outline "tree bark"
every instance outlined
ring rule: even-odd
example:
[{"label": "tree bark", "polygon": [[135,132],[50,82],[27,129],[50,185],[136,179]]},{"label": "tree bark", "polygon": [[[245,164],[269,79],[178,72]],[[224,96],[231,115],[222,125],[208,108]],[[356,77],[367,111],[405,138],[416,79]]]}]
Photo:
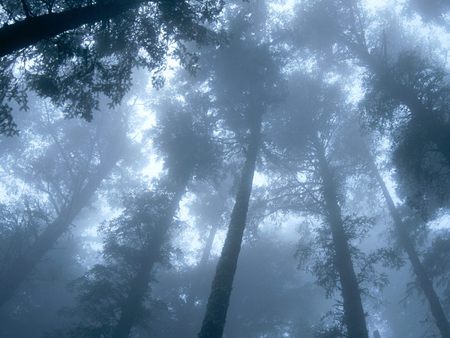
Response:
[{"label": "tree bark", "polygon": [[82,189],[78,193],[74,194],[70,203],[60,212],[58,216],[42,233],[26,253],[18,258],[11,264],[11,268],[5,271],[0,278],[0,307],[13,297],[18,288],[27,277],[31,273],[42,258],[52,247],[73,222],[75,218],[84,207],[88,205],[89,201],[105,178],[110,172],[117,161],[109,159],[107,161],[99,165],[97,172],[90,178]]},{"label": "tree bark", "polygon": [[227,234],[220,258],[218,262],[209,297],[206,310],[201,329],[198,335],[199,338],[218,338],[222,337],[234,279],[245,227],[253,181],[258,152],[260,147],[261,131],[261,116],[259,116],[259,120],[255,122],[250,134],[245,163],[243,168],[238,191],[233,209]]},{"label": "tree bark", "polygon": [[70,9],[62,12],[45,14],[35,17],[28,17],[21,21],[0,28],[0,57],[7,55],[19,50],[30,46],[42,40],[54,37],[62,33],[86,24],[92,24],[99,21],[109,19],[118,15],[128,10],[141,3],[149,1],[137,0],[118,0],[114,1],[100,1],[93,5]]},{"label": "tree bark", "polygon": [[322,144],[317,140],[316,144],[320,175],[322,179],[322,186],[324,199],[327,213],[326,217],[331,231],[333,244],[335,251],[335,258],[334,263],[339,275],[343,299],[344,315],[344,321],[346,325],[348,338],[369,338],[360,292],[360,289],[354,269],[347,237],[343,224],[341,209],[338,203],[336,183],[332,169],[329,164]]},{"label": "tree bark", "polygon": [[433,284],[420,260],[413,242],[409,236],[408,232],[404,223],[380,174],[373,159],[371,157],[369,153],[369,167],[376,179],[381,189],[391,216],[394,222],[395,229],[400,243],[407,254],[412,266],[418,282],[426,297],[436,324],[443,338],[450,338],[450,326],[438,297],[435,291]]}]

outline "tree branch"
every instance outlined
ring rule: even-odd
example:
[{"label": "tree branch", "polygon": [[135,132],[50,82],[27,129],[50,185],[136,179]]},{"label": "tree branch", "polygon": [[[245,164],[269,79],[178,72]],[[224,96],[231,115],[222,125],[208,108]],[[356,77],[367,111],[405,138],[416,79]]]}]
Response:
[{"label": "tree branch", "polygon": [[70,9],[62,12],[45,14],[35,17],[30,16],[23,20],[9,25],[4,25],[0,30],[0,57],[10,54],[19,50],[30,46],[42,40],[54,37],[64,32],[81,26],[85,24],[91,24],[96,22],[114,17],[130,9],[139,4],[148,1],[140,0],[117,0],[115,1],[101,2],[96,4],[83,7]]}]

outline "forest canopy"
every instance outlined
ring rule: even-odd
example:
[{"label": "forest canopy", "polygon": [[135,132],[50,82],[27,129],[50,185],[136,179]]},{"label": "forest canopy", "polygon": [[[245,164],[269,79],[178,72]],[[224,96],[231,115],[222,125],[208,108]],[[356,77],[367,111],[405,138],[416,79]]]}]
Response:
[{"label": "forest canopy", "polygon": [[0,337],[171,338],[189,337],[210,338],[295,337],[328,338],[450,338],[450,203],[450,2],[441,0],[0,0]]}]

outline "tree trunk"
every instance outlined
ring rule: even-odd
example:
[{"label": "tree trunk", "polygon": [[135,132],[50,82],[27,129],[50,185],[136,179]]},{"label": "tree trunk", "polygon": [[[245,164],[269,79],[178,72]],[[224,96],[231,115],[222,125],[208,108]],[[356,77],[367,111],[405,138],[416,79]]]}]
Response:
[{"label": "tree trunk", "polygon": [[340,207],[338,203],[336,182],[331,168],[326,157],[323,147],[318,140],[316,144],[320,175],[323,183],[323,195],[325,202],[327,216],[326,218],[331,230],[333,244],[335,251],[335,259],[334,263],[339,275],[342,292],[344,312],[344,321],[346,325],[348,338],[369,338],[358,282],[353,265],[347,237],[343,224],[342,216]]},{"label": "tree trunk", "polygon": [[0,57],[10,54],[19,50],[30,46],[42,40],[54,37],[62,33],[86,24],[92,24],[99,21],[109,19],[122,13],[145,1],[141,0],[118,0],[114,1],[100,1],[96,4],[67,10],[62,12],[46,14],[35,17],[29,17],[21,21],[0,28]]},{"label": "tree trunk", "polygon": [[251,131],[245,162],[235,202],[232,212],[228,231],[213,281],[202,326],[198,336],[200,338],[218,338],[222,337],[226,319],[235,272],[240,251],[245,227],[253,181],[254,174],[261,137],[261,116],[257,120]]},{"label": "tree trunk", "polygon": [[179,191],[174,191],[174,196],[167,210],[164,224],[161,224],[157,231],[154,235],[152,241],[148,245],[140,263],[139,269],[130,284],[129,293],[124,303],[121,307],[120,317],[117,324],[113,330],[111,338],[127,338],[129,335],[139,315],[142,303],[149,288],[149,284],[152,270],[157,262],[168,232],[174,217],[180,201],[186,188],[189,178],[175,188]]},{"label": "tree trunk", "polygon": [[203,249],[202,256],[197,266],[198,272],[192,277],[192,287],[187,296],[186,302],[179,314],[178,319],[175,323],[177,329],[173,332],[185,332],[188,336],[187,332],[191,332],[192,327],[195,322],[195,316],[197,311],[196,304],[196,299],[202,296],[201,291],[199,294],[199,289],[204,290],[201,286],[203,285],[205,281],[210,276],[206,276],[203,269],[209,260],[211,250],[217,231],[217,226],[213,225],[210,230]]},{"label": "tree trunk", "polygon": [[410,238],[407,230],[386,186],[386,185],[369,153],[369,167],[381,188],[383,195],[385,199],[391,216],[394,222],[395,229],[400,243],[403,247],[410,261],[419,284],[424,293],[429,305],[436,324],[443,338],[450,338],[450,326],[438,297],[434,289],[433,283],[427,274],[425,269],[419,258],[413,242]]},{"label": "tree trunk", "polygon": [[212,247],[215,237],[217,230],[217,226],[213,225],[211,228],[207,238],[200,262],[199,261],[199,266],[203,266],[208,262],[211,252]]},{"label": "tree trunk", "polygon": [[32,271],[42,258],[52,247],[73,222],[75,218],[84,207],[88,205],[90,199],[116,163],[116,161],[110,159],[100,165],[96,173],[89,179],[84,187],[76,194],[72,198],[71,202],[62,210],[58,216],[42,233],[26,253],[18,258],[10,265],[10,269],[5,271],[0,278],[0,307],[4,305],[15,293],[18,288]]}]

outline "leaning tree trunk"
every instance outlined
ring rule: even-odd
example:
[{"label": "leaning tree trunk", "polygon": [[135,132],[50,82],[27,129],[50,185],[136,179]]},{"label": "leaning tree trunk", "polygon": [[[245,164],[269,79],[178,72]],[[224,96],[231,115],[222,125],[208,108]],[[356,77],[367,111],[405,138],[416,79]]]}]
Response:
[{"label": "leaning tree trunk", "polygon": [[111,334],[111,338],[127,338],[129,335],[140,313],[140,309],[147,293],[149,288],[151,273],[155,265],[159,260],[160,254],[174,217],[180,201],[184,193],[189,180],[189,176],[175,187],[176,191],[173,191],[173,196],[164,218],[164,223],[159,226],[152,238],[141,259],[139,268],[131,282],[129,288],[129,293],[125,301],[121,306],[120,317]]},{"label": "leaning tree trunk", "polygon": [[0,29],[0,57],[10,54],[19,50],[30,46],[42,40],[51,38],[70,30],[88,24],[93,24],[99,21],[107,20],[124,12],[145,1],[143,0],[116,0],[106,2],[100,1],[96,4],[70,9],[62,12],[52,13],[36,16],[32,16],[20,21],[4,26]]},{"label": "leaning tree trunk", "polygon": [[347,338],[368,338],[368,332],[360,293],[360,289],[354,269],[347,237],[344,227],[342,218],[341,209],[338,203],[336,182],[331,168],[326,157],[323,147],[318,140],[316,144],[320,175],[322,180],[322,187],[327,215],[327,221],[330,227],[335,254],[335,258],[334,263],[339,275],[342,292],[344,312],[344,321],[347,328]]},{"label": "leaning tree trunk", "polygon": [[413,242],[410,237],[407,230],[387,188],[384,181],[369,153],[369,165],[370,169],[380,186],[391,216],[394,222],[395,229],[400,243],[407,254],[410,261],[419,284],[424,293],[429,305],[436,324],[443,338],[450,338],[450,326],[438,297],[435,291],[433,284],[420,260]]},{"label": "leaning tree trunk", "polygon": [[261,115],[251,130],[245,161],[235,203],[232,212],[229,227],[220,258],[218,262],[209,297],[206,310],[201,329],[198,335],[199,338],[218,338],[222,337],[226,319],[235,272],[240,251],[245,227],[253,181],[254,174],[261,137]]},{"label": "leaning tree trunk", "polygon": [[0,277],[0,307],[13,297],[19,287],[30,274],[42,258],[53,246],[57,241],[68,229],[76,217],[84,207],[88,205],[90,199],[94,194],[102,182],[108,175],[115,164],[117,160],[109,159],[99,165],[97,172],[88,180],[83,188],[77,193],[73,195],[71,200],[66,207],[62,209],[58,216],[39,236],[31,247],[22,255],[10,264],[10,268],[5,270]]}]

